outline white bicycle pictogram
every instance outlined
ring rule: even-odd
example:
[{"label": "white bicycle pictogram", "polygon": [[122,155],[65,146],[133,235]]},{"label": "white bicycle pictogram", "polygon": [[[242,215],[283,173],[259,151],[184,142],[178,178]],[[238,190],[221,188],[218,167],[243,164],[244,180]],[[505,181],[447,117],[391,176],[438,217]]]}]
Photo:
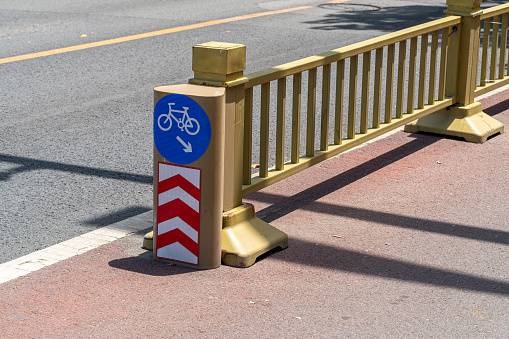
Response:
[{"label": "white bicycle pictogram", "polygon": [[[161,114],[158,118],[158,124],[159,128],[163,131],[167,131],[171,129],[172,125],[172,119],[176,121],[178,127],[182,131],[186,131],[190,135],[195,135],[199,132],[200,128],[198,121],[194,118],[190,118],[188,112],[189,107],[183,107],[182,106],[183,110],[178,110],[173,108],[172,105],[175,105],[175,103],[169,103],[169,110],[168,114]],[[173,113],[178,113],[183,114],[182,118],[178,119]],[[167,118],[162,122],[162,117]]]}]

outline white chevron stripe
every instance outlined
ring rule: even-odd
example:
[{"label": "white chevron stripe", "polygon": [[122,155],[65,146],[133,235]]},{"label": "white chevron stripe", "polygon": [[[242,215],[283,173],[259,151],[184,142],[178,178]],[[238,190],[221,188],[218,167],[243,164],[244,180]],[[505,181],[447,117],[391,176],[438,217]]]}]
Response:
[{"label": "white chevron stripe", "polygon": [[175,229],[179,229],[191,239],[198,244],[198,232],[186,223],[179,217],[175,217],[175,218],[168,220],[158,224],[158,235],[160,235]]},{"label": "white chevron stripe", "polygon": [[176,187],[172,189],[159,194],[158,206],[161,206],[167,203],[177,199],[182,200],[186,204],[199,213],[199,209],[200,205],[199,201],[194,198],[180,187]]},{"label": "white chevron stripe", "polygon": [[193,254],[182,245],[177,242],[172,244],[171,244],[161,248],[157,249],[157,257],[162,258],[179,261],[192,264],[198,264],[198,257]]},{"label": "white chevron stripe", "polygon": [[163,163],[159,163],[159,182],[163,181],[167,179],[180,174],[184,178],[196,187],[200,189],[200,169],[195,169],[187,168]]}]

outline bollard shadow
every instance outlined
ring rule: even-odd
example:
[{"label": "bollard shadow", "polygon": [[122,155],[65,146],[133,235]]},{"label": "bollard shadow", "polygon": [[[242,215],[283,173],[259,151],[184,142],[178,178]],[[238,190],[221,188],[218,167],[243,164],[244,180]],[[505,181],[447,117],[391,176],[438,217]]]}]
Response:
[{"label": "bollard shadow", "polygon": [[137,256],[118,259],[113,260],[108,263],[109,266],[115,268],[141,274],[160,277],[169,276],[192,273],[197,271],[194,269],[154,260],[152,252],[147,250]]},{"label": "bollard shadow", "polygon": [[433,267],[359,252],[307,241],[300,239],[290,238],[289,248],[271,257],[272,259],[304,265],[323,268],[369,276],[386,278],[401,281],[463,290],[496,294],[505,296],[509,295],[509,282],[501,281],[468,274]]},{"label": "bollard shadow", "polygon": [[29,171],[45,169],[91,176],[118,180],[135,182],[145,184],[153,184],[153,177],[148,175],[143,175],[117,171],[101,169],[91,167],[74,165],[56,162],[35,159],[4,154],[0,154],[0,162],[15,164],[19,165],[6,171],[0,172],[0,181],[5,181],[10,179],[13,175]]}]

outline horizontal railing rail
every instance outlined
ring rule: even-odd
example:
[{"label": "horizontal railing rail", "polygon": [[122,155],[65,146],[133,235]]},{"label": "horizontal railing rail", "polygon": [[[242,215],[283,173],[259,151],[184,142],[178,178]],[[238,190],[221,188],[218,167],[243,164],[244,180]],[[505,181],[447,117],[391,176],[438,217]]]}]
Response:
[{"label": "horizontal railing rail", "polygon": [[[242,196],[247,195],[358,145],[421,117],[447,107],[455,103],[455,97],[446,95],[446,83],[449,37],[460,29],[461,17],[451,16],[313,56],[247,75],[245,98],[243,180]],[[252,177],[254,90],[259,85],[260,135],[259,173]],[[292,76],[292,120],[290,161],[285,161],[285,131],[287,104],[287,79]],[[307,73],[307,86],[305,154],[301,156],[301,121],[303,74]],[[269,165],[269,123],[271,103],[276,108],[275,160],[273,166]],[[321,86],[321,105],[319,133],[315,132],[317,86]],[[277,96],[275,104],[271,102],[271,82],[277,82]],[[330,115],[333,106],[333,142],[329,143]],[[319,135],[320,147],[315,150],[315,134]],[[335,95],[331,95],[331,85],[336,82]],[[320,67],[322,78],[319,84],[317,75]],[[332,64],[337,71],[332,73]]]}]

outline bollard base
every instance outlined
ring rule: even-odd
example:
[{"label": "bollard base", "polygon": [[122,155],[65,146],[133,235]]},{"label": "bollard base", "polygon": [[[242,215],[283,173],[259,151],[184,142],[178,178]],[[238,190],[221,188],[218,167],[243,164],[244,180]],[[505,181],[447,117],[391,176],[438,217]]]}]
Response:
[{"label": "bollard base", "polygon": [[481,103],[474,103],[469,105],[460,107],[452,106],[421,118],[405,126],[404,130],[411,133],[424,132],[442,134],[464,138],[466,141],[476,143],[484,143],[491,136],[499,133],[504,134],[504,125],[482,111]]},{"label": "bollard base", "polygon": [[250,204],[244,203],[243,205],[223,213],[222,248],[222,260],[224,264],[237,267],[248,267],[254,264],[256,260],[259,256],[277,248],[286,249],[288,246],[288,236],[283,232],[277,229],[265,222],[255,216],[254,206]]},{"label": "bollard base", "polygon": [[153,251],[153,231],[151,231],[145,235],[143,241],[142,248],[148,250]]}]

